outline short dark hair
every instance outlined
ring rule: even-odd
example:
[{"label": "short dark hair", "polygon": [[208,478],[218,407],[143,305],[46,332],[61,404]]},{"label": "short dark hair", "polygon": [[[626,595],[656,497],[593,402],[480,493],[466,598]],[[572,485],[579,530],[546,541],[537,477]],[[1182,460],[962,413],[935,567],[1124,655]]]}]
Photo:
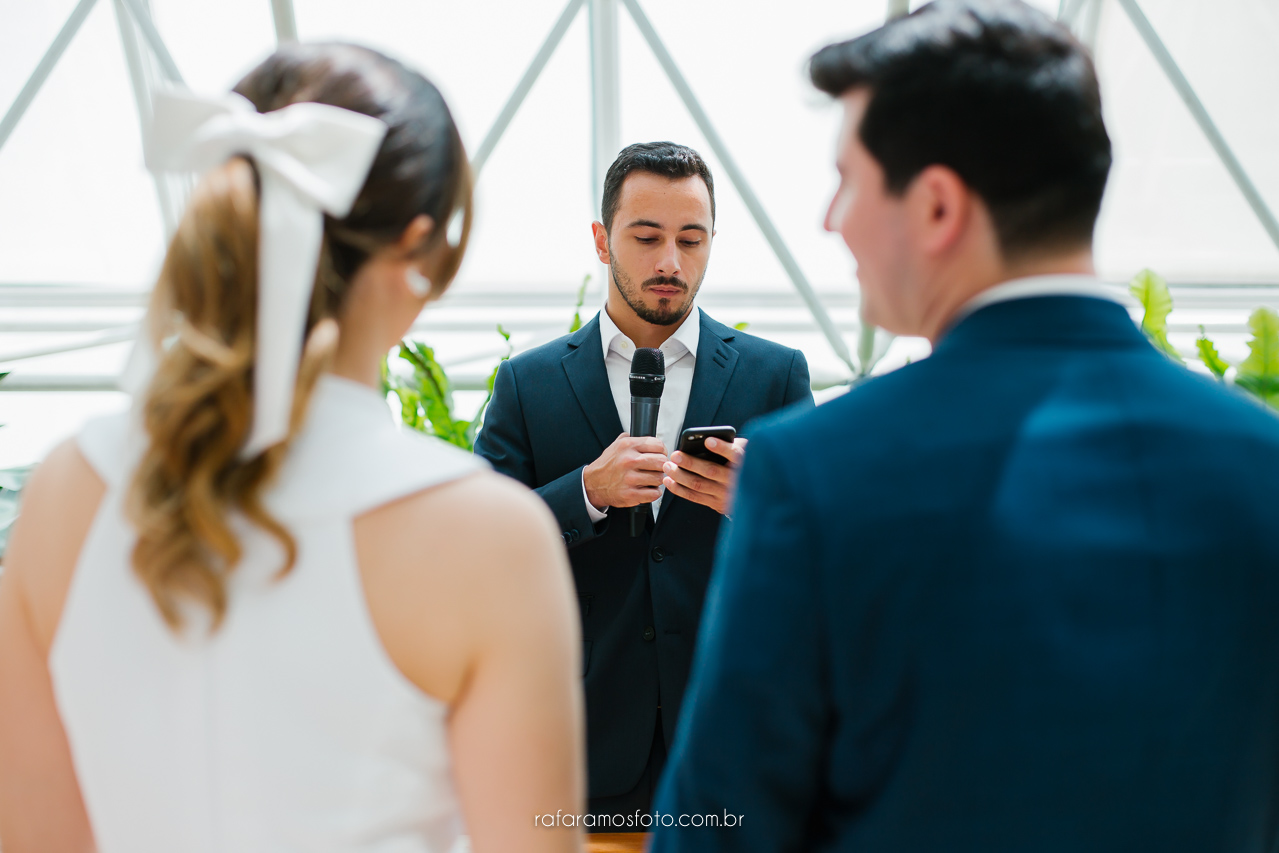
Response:
[{"label": "short dark hair", "polygon": [[635,172],[646,172],[673,179],[678,179],[696,176],[701,177],[709,191],[712,225],[715,219],[715,199],[713,178],[703,158],[692,148],[667,141],[631,144],[622,150],[607,171],[604,184],[601,207],[601,220],[607,232],[611,232],[612,221],[616,213],[623,184],[627,176]]},{"label": "short dark hair", "polygon": [[1018,0],[938,0],[863,36],[821,49],[810,60],[810,77],[817,88],[835,96],[865,86],[871,97],[858,129],[861,142],[884,170],[888,191],[901,194],[928,165],[943,165],[954,170],[988,207],[1005,258],[1090,244],[1112,160],[1110,141],[1104,125],[1096,70],[1085,48],[1062,25]]}]

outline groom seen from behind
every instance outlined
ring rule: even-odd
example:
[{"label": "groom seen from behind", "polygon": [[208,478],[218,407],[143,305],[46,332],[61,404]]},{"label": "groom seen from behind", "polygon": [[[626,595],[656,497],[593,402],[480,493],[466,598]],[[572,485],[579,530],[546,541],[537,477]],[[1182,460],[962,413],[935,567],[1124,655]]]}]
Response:
[{"label": "groom seen from behind", "polygon": [[1092,235],[1112,157],[1094,67],[1082,45],[1047,16],[1015,0],[938,1],[861,38],[826,48],[811,60],[812,82],[841,101],[845,121],[836,150],[841,182],[826,219],[856,257],[866,319],[899,334],[927,336],[934,346],[931,357],[860,385],[838,400],[758,430],[743,468],[732,529],[718,557],[683,719],[656,805],[663,814],[743,814],[742,829],[658,829],[654,851],[1115,851],[1274,851],[1279,835],[1279,543],[1274,534],[1273,487],[1279,480],[1279,423],[1273,414],[1170,361],[1152,347],[1093,275]]}]

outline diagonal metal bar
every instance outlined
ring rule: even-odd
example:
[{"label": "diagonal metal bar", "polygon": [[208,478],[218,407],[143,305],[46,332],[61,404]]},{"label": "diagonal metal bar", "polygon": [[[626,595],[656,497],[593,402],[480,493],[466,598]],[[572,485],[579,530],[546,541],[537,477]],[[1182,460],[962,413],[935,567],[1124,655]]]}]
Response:
[{"label": "diagonal metal bar", "polygon": [[80,0],[67,21],[60,30],[13,103],[0,121],[0,148],[2,148],[23,115],[43,85],[95,4],[97,0]]},{"label": "diagonal metal bar", "polygon": [[855,376],[858,372],[846,343],[742,172],[647,17],[636,0],[621,0],[668,77],[743,201],[834,352]]},{"label": "diagonal metal bar", "polygon": [[522,77],[478,147],[471,161],[472,176],[477,177],[542,71],[553,54],[585,0],[569,0],[566,6]]},{"label": "diagonal metal bar", "polygon": [[274,24],[277,37],[277,44],[298,41],[297,25],[292,0],[271,0]]},{"label": "diagonal metal bar", "polygon": [[[153,82],[159,74],[154,63],[149,62],[138,39],[136,27],[122,0],[113,0],[119,30],[142,136],[144,140],[151,122]],[[182,178],[152,173],[152,178],[159,203],[166,241],[175,233],[181,209],[184,205],[185,195],[179,190],[176,198],[174,189],[181,186]]]},{"label": "diagonal metal bar", "polygon": [[1084,10],[1080,16],[1081,39],[1090,52],[1095,55],[1104,4],[1104,0],[1086,0]]},{"label": "diagonal metal bar", "polygon": [[1279,223],[1257,188],[1152,25],[1135,0],[1118,0],[1160,66],[1185,104],[1274,244],[1279,249]]},{"label": "diagonal metal bar", "polygon": [[98,347],[130,341],[136,337],[138,330],[138,323],[109,329],[69,342],[4,353],[0,353],[0,363],[6,363]]},{"label": "diagonal metal bar", "polygon": [[151,16],[147,10],[139,5],[138,0],[119,0],[133,18],[143,36],[147,41],[165,75],[171,82],[180,84],[184,82],[178,68],[157,29]]},{"label": "diagonal metal bar", "polygon": [[1059,6],[1058,19],[1060,22],[1073,29],[1079,17],[1080,13],[1086,5],[1089,0],[1060,0]]}]

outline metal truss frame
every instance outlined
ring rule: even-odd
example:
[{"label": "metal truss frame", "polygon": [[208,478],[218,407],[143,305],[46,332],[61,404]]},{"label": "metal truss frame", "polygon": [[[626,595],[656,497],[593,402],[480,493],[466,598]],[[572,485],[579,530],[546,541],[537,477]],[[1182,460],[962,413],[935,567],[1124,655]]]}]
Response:
[{"label": "metal truss frame", "polygon": [[[620,71],[618,51],[618,4],[625,8],[729,178],[832,350],[854,375],[860,375],[840,329],[836,326],[676,63],[637,0],[569,0],[474,154],[472,170],[478,176],[581,8],[588,7],[592,90],[592,146],[591,177],[597,205],[605,171],[620,148]],[[1279,222],[1136,0],[1114,0],[1125,12],[1273,242],[1279,249]],[[149,120],[150,95],[157,83],[182,83],[181,73],[152,19],[148,0],[113,0],[140,120],[144,126]],[[80,0],[0,122],[1,149],[96,4],[96,0]],[[1095,41],[1104,0],[1060,0],[1058,16],[1091,46]],[[171,234],[190,186],[189,180],[157,179],[156,189],[166,229]],[[270,0],[278,43],[297,40],[297,29],[292,0]],[[25,358],[116,343],[127,327],[96,331],[94,336],[52,350],[17,354]],[[874,330],[863,325],[857,360],[864,366],[874,346]],[[909,13],[910,0],[888,0],[887,17]]]}]

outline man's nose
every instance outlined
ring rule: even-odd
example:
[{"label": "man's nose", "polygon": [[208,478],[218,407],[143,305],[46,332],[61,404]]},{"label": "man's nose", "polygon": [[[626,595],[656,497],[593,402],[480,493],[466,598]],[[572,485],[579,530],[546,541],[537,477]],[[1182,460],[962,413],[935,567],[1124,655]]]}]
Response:
[{"label": "man's nose", "polygon": [[677,276],[680,271],[680,265],[679,254],[676,241],[671,241],[663,244],[663,250],[658,259],[655,270],[659,275],[671,277]]}]

